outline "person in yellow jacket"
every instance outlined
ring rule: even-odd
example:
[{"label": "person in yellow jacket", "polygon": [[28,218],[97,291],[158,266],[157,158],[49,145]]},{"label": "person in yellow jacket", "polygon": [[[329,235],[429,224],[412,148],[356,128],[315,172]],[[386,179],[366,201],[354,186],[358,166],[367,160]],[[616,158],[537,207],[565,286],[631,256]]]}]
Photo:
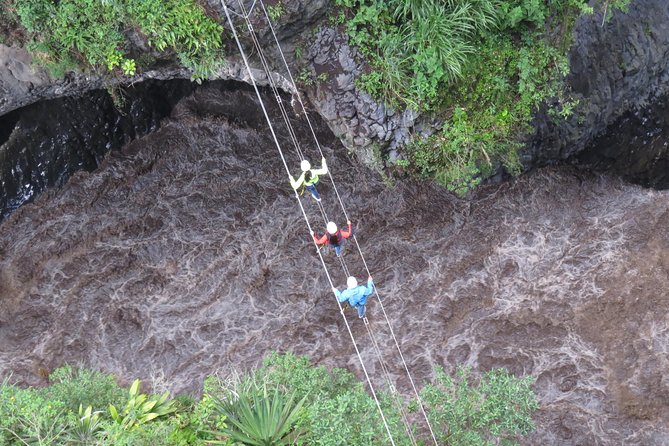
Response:
[{"label": "person in yellow jacket", "polygon": [[301,168],[302,172],[296,181],[292,175],[289,175],[291,185],[296,191],[303,183],[306,190],[308,190],[316,201],[320,202],[321,200],[320,196],[315,186],[318,183],[320,175],[324,175],[328,173],[325,157],[322,157],[322,165],[320,169],[312,169],[310,162],[304,159],[301,163]]}]

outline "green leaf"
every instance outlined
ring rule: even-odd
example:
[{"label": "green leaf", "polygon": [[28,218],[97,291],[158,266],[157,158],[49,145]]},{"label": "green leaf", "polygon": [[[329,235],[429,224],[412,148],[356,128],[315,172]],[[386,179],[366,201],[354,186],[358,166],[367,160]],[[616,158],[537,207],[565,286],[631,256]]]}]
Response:
[{"label": "green leaf", "polygon": [[109,411],[111,416],[113,420],[118,422],[119,420],[119,416],[116,408],[112,405],[109,406]]},{"label": "green leaf", "polygon": [[135,396],[139,394],[140,380],[138,379],[136,379],[133,383],[130,388],[129,393],[131,396]]}]

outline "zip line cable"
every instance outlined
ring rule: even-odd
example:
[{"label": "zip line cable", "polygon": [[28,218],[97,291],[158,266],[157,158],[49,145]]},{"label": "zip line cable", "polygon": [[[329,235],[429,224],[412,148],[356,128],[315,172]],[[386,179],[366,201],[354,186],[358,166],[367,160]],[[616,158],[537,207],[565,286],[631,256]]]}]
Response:
[{"label": "zip line cable", "polygon": [[246,24],[251,38],[258,53],[260,61],[267,76],[268,82],[278,104],[291,139],[298,153],[300,160],[304,160],[305,158],[300,147],[299,141],[289,120],[289,116],[285,108],[277,87],[272,76],[272,72],[268,63],[249,17],[250,12],[247,12],[242,0],[238,0],[237,2],[243,15]]},{"label": "zip line cable", "polygon": [[[265,107],[259,90],[256,84],[249,64],[229,13],[227,6],[223,0],[221,1],[224,11],[242,58],[257,96],[264,115],[266,119],[271,133],[287,173],[290,175],[290,171],[267,111]],[[392,445],[395,446],[394,440],[370,378],[357,345],[353,334],[340,302],[334,295],[336,300],[341,314],[346,326],[363,371],[380,415],[389,438]],[[314,242],[316,250],[331,287],[334,289],[334,285],[319,248]],[[295,198],[297,199],[299,206],[308,228],[311,232],[312,229],[299,195],[295,189]]]},{"label": "zip line cable", "polygon": [[[305,159],[300,147],[300,145],[288,115],[273,79],[269,65],[265,56],[264,51],[259,41],[249,18],[249,14],[246,10],[242,0],[238,0],[238,4],[241,11],[244,14],[243,17],[249,31],[250,36],[253,42],[266,75],[270,86],[273,92],[278,105],[281,111],[283,119],[293,144],[296,149],[301,160]],[[329,220],[322,202],[317,201],[318,208],[323,218],[325,227]],[[350,272],[340,256],[340,262],[346,277],[350,276]],[[321,159],[325,158],[321,150]]]},{"label": "zip line cable", "polygon": [[[275,97],[280,108],[287,128],[294,145],[301,159],[305,158],[299,150],[299,143],[296,136],[277,90],[272,78],[271,72],[262,48],[253,28],[250,24],[248,18],[245,19],[248,29],[255,47],[273,91],[275,92]],[[391,393],[395,393],[395,388],[377,343],[371,331],[370,325],[366,325],[368,333],[376,352],[378,359],[383,371]],[[410,424],[402,406],[400,402],[399,409],[402,416],[402,421],[409,436],[412,446],[416,444],[413,435]],[[342,256],[338,256],[341,265],[346,278],[351,275],[346,263]],[[323,205],[318,201],[318,206],[325,224],[329,221]],[[247,18],[248,14],[245,9],[243,3],[237,0],[241,10]],[[321,153],[322,158],[324,158],[322,151]],[[399,403],[394,399],[395,403]]]},{"label": "zip line cable", "polygon": [[[257,36],[249,19],[249,12],[247,12],[242,2],[238,0],[239,7],[244,15],[237,15],[244,18],[253,42],[268,79],[268,82],[275,96],[291,138],[300,158],[305,159],[299,145],[297,138],[273,79],[272,74]],[[271,29],[282,59],[297,95],[297,97],[304,111],[306,117],[322,158],[325,158],[314,131],[305,108],[287,64],[263,2],[260,2],[268,23]],[[342,201],[330,172],[327,170],[343,211],[348,221],[348,216]],[[354,237],[357,247],[369,275],[371,275],[368,268],[356,237]],[[340,262],[347,277],[351,275],[344,260],[340,256]],[[324,220],[327,224],[328,219],[322,204],[318,201],[318,205]],[[386,367],[377,344],[376,346],[378,354],[382,367],[387,371]],[[390,389],[394,390],[392,383],[387,373]],[[405,368],[413,385],[413,381],[405,364]],[[383,313],[386,318],[386,323],[390,324],[384,309]],[[370,332],[373,344],[377,343]],[[376,291],[377,298],[381,300],[377,290]],[[399,350],[399,346],[395,337],[395,343]],[[407,424],[407,428],[410,433],[410,428]],[[390,327],[393,338],[392,327]],[[421,404],[420,397],[417,395]],[[429,426],[429,420],[426,420]],[[256,3],[255,0],[252,8]],[[401,357],[404,363],[404,358]]]},{"label": "zip line cable", "polygon": [[399,410],[401,418],[410,441],[413,446],[417,445],[415,437],[407,414],[403,406],[403,402],[395,388],[387,366],[383,358],[369,321],[367,317],[363,317],[363,321],[377,356],[389,388],[390,394],[393,401]]},{"label": "zip line cable", "polygon": [[[244,18],[247,24],[252,39],[257,50],[270,84],[274,92],[288,130],[299,155],[303,160],[303,155],[299,148],[299,143],[297,139],[273,80],[270,69],[259,41],[249,20],[249,15],[246,11],[242,1],[238,0],[241,11],[245,14]],[[290,79],[294,90],[301,105],[320,154],[323,159],[324,155],[310,120],[307,112],[289,68],[268,14],[264,4],[262,0],[259,1],[269,25]],[[433,440],[437,443],[421,399],[402,353],[379,294],[375,287],[375,293],[379,301],[385,318],[403,363],[404,367],[420,406],[422,412],[432,436]],[[349,218],[342,200],[330,171],[327,170],[345,217],[349,220]],[[355,243],[368,274],[371,275],[360,246],[357,237],[353,236]],[[347,277],[351,275],[344,260],[340,256],[340,262],[343,270]],[[329,220],[320,201],[318,204],[325,223]],[[391,389],[395,388],[390,381]],[[380,355],[379,356],[380,361],[383,361]]]},{"label": "zip line cable", "polygon": [[[289,67],[266,8],[263,0],[258,0],[262,9],[278,49],[286,70],[291,82],[297,98],[301,106],[317,147],[320,154],[324,157],[321,146],[319,142],[309,116]],[[438,443],[421,398],[414,382],[403,354],[377,289],[375,288],[375,292],[385,319],[411,385],[420,407],[423,416],[425,420],[435,445],[438,446]],[[329,168],[328,175],[332,183],[334,190],[346,219],[350,220]],[[371,274],[356,236],[353,234],[353,238],[368,275],[371,276]]]}]

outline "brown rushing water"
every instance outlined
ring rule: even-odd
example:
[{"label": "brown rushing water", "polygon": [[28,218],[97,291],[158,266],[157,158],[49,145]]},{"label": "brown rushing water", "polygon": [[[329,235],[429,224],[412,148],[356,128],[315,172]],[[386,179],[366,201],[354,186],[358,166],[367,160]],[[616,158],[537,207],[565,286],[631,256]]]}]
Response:
[{"label": "brown rushing water", "polygon": [[[128,145],[122,152],[110,155],[94,173],[77,173],[61,190],[47,193],[20,209],[0,225],[0,371],[21,383],[39,384],[43,371],[69,362],[106,370],[129,379],[140,377],[175,391],[197,391],[204,376],[223,369],[252,367],[270,350],[287,350],[311,356],[317,363],[361,370],[258,107],[249,92],[222,92],[211,86],[182,101],[161,129]],[[456,363],[467,363],[482,371],[497,366],[538,377],[535,387],[542,406],[536,418],[538,430],[524,442],[528,445],[669,444],[669,193],[642,189],[608,177],[594,176],[568,169],[546,169],[507,184],[485,187],[468,203],[432,186],[404,182],[388,189],[378,175],[351,161],[324,128],[319,129],[326,153],[405,355],[418,381],[429,378],[433,362],[452,370]],[[368,311],[393,374],[405,391],[407,386],[392,343],[379,318],[378,304],[372,301]],[[375,381],[382,379],[362,325],[352,313],[347,314]],[[339,215],[331,188],[326,179],[320,187],[329,215]],[[351,244],[344,251],[351,270],[364,280],[361,262]],[[325,258],[341,286],[345,279],[331,253]],[[306,210],[316,218],[316,205],[305,196]],[[298,124],[301,141],[309,140],[303,124]]]}]

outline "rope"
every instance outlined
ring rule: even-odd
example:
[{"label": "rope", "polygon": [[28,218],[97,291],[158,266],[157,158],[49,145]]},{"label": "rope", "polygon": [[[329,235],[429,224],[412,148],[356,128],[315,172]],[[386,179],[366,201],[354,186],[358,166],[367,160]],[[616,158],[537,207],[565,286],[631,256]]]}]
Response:
[{"label": "rope", "polygon": [[338,257],[339,261],[340,261],[342,268],[347,278],[350,277],[350,274],[346,264],[343,258],[342,252],[340,252],[340,254]]},{"label": "rope", "polygon": [[[277,88],[271,75],[272,74],[259,41],[248,19],[249,13],[246,12],[243,3],[239,0],[237,0],[243,13],[251,36],[260,58],[263,68],[267,74],[268,81],[274,93],[291,138],[300,158],[304,159],[295,133],[293,129]],[[306,118],[320,154],[324,157],[321,147],[319,143],[303,102],[297,88],[280,46],[270,19],[264,4],[261,0],[260,3],[279,49],[280,54],[297,95],[297,97],[305,113]],[[420,405],[434,439],[433,433],[414,383],[402,354],[386,313],[381,303],[383,313],[401,357],[415,393],[419,400]],[[342,200],[330,171],[328,169],[328,175],[332,181],[335,192],[344,214],[348,221],[349,218]],[[371,275],[356,237],[354,235],[354,240],[358,249],[368,274]],[[340,262],[347,277],[351,275],[344,260],[340,256]],[[318,205],[325,222],[329,221],[320,201]],[[380,297],[377,290],[376,293],[377,297],[380,302]]]},{"label": "rope", "polygon": [[[408,377],[424,418],[428,427],[435,446],[439,446],[437,440],[426,412],[423,403],[402,352],[389,319],[386,312],[379,294],[375,286],[375,293],[380,304],[381,309],[389,329],[405,370]],[[302,99],[280,45],[270,18],[265,6],[263,0],[259,0],[259,2],[270,28],[272,34],[293,87],[298,100],[301,106],[318,150],[322,157],[325,157]],[[350,220],[342,199],[338,191],[329,168],[328,175],[331,181],[336,195],[346,219]],[[352,235],[368,275],[371,276],[371,274],[363,254],[356,236]]]},{"label": "rope", "polygon": [[[235,28],[233,24],[225,2],[221,0],[224,11],[242,58],[257,96],[264,115],[266,119],[271,133],[287,173],[290,175],[290,171],[270,119],[255,81]],[[346,318],[341,304],[335,296],[338,306],[357,355],[371,392],[389,438],[392,445],[395,446],[394,440],[370,378],[357,345],[353,334],[347,319]],[[314,242],[317,253],[332,289],[334,289],[334,285],[318,245]],[[310,233],[312,229],[298,193],[294,189],[294,195],[298,202],[301,211]]]},{"label": "rope", "polygon": [[322,216],[325,223],[327,226],[328,218],[328,217],[323,205],[322,206],[322,202],[318,201],[317,203]]},{"label": "rope", "polygon": [[[280,55],[285,67],[298,100],[301,106],[320,155],[324,157],[322,149],[317,137],[313,126],[309,117],[305,106],[288,65],[272,24],[268,13],[262,0],[260,0],[260,4],[269,25],[272,34],[278,48]],[[340,203],[346,219],[350,220],[342,201],[341,197],[336,187],[336,185],[329,169],[328,170],[328,175],[332,183],[336,195]]]},{"label": "rope", "polygon": [[391,396],[396,406],[399,410],[401,418],[408,436],[412,445],[413,446],[417,445],[415,437],[411,428],[411,424],[402,402],[394,385],[387,366],[384,360],[368,319],[365,316],[363,320],[366,327],[379,361],[387,382]]},{"label": "rope", "polygon": [[272,76],[272,72],[266,59],[261,45],[249,19],[249,13],[247,13],[242,0],[236,0],[242,13],[245,17],[244,19],[255,47],[258,52],[259,58],[264,70],[267,74],[268,82],[277,102],[291,139],[300,158],[300,160],[304,160],[305,158],[300,147],[300,145],[290,121],[289,115],[286,110],[277,87]]},{"label": "rope", "polygon": [[[413,390],[424,418],[425,419],[435,445],[438,446],[437,440],[426,412],[421,398],[417,389],[414,381],[410,373],[406,362],[387,314],[380,295],[375,286],[375,293],[381,309],[400,357]],[[365,268],[369,275],[370,275],[368,266],[363,255],[359,244],[355,235],[353,237],[359,252]]]}]

